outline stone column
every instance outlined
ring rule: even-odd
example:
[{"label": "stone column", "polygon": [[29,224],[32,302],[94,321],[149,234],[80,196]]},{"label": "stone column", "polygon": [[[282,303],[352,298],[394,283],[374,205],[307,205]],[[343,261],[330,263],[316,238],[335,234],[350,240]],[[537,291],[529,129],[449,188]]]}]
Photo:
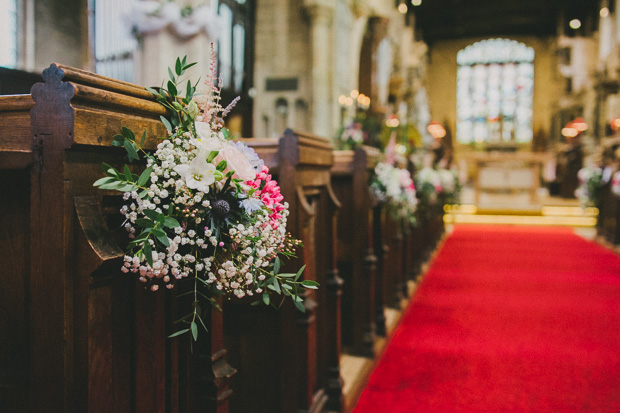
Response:
[{"label": "stone column", "polygon": [[323,137],[327,137],[331,135],[330,124],[331,112],[330,108],[334,102],[331,101],[331,75],[330,58],[331,54],[330,27],[334,12],[334,4],[333,0],[304,0],[304,6],[310,18],[311,22],[312,84],[311,125],[313,133]]}]

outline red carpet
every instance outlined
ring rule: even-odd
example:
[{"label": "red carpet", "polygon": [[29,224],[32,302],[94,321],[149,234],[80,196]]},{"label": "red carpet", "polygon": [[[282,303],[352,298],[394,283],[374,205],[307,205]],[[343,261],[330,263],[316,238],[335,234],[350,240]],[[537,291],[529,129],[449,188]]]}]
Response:
[{"label": "red carpet", "polygon": [[562,228],[460,225],[447,240],[418,289],[358,402],[355,413],[378,412],[620,412],[620,261],[615,254]]}]

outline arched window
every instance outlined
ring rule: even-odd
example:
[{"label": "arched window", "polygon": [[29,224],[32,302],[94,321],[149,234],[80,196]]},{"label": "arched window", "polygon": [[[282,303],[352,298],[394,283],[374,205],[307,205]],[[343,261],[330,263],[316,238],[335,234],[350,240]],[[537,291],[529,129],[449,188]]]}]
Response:
[{"label": "arched window", "polygon": [[531,142],[533,136],[532,127],[533,106],[534,50],[522,43],[506,39],[490,39],[475,43],[459,51],[457,55],[457,141],[464,144],[471,143],[510,144]]}]

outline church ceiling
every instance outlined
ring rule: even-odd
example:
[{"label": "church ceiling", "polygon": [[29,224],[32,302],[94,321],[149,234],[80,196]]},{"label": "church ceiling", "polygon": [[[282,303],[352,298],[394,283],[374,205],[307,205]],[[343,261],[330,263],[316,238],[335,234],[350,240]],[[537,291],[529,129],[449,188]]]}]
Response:
[{"label": "church ceiling", "polygon": [[568,35],[572,34],[567,27],[568,21],[578,17],[582,23],[581,31],[590,31],[595,29],[596,19],[601,4],[599,0],[423,0],[419,6],[413,6],[410,0],[406,0],[409,12],[415,14],[416,26],[421,30],[424,40],[430,43],[440,40],[447,40],[468,37],[486,37],[520,35],[549,36],[558,34],[558,23],[564,21]]}]

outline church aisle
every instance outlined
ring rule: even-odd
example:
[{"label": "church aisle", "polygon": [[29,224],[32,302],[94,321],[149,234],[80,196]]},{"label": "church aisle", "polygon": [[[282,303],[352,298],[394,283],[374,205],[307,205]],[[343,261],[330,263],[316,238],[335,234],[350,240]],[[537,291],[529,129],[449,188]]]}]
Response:
[{"label": "church aisle", "polygon": [[592,242],[575,235],[570,228],[476,225],[457,225],[426,274],[359,400],[354,413],[378,412],[620,412],[620,259],[613,253]]}]

